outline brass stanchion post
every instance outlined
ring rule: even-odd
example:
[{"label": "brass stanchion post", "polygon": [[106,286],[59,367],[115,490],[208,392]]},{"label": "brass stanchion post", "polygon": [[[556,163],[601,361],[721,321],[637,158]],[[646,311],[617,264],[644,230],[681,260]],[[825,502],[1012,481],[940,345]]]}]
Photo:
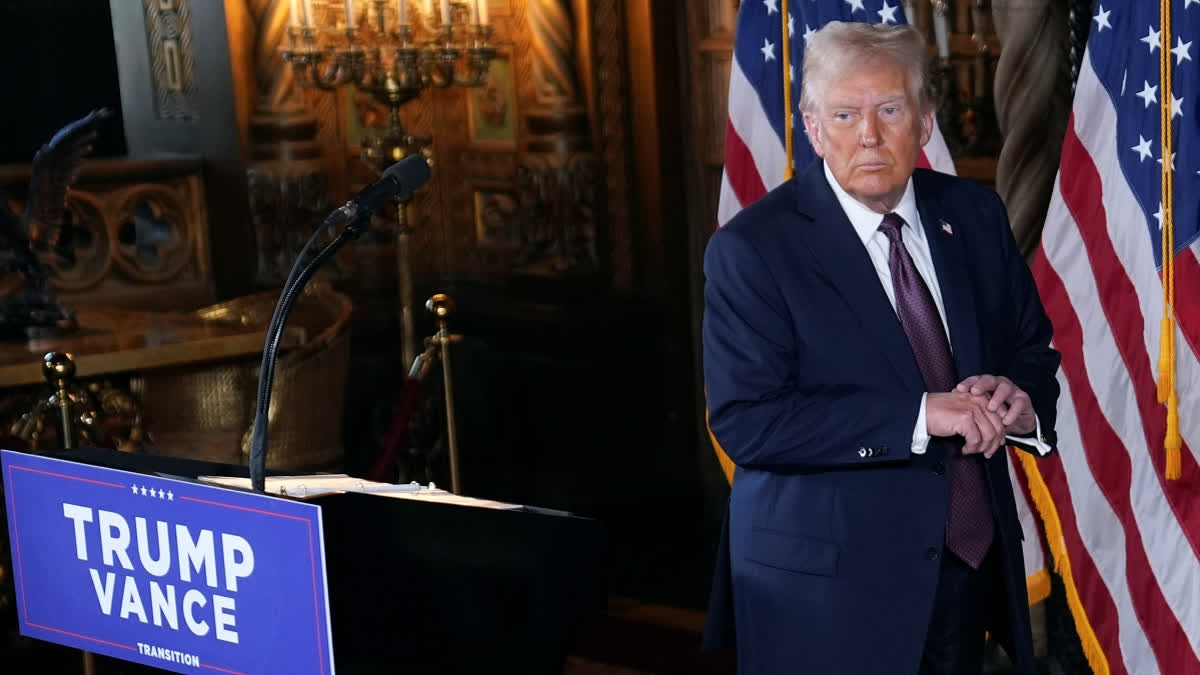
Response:
[{"label": "brass stanchion post", "polygon": [[[72,411],[74,400],[71,390],[76,370],[76,366],[70,353],[50,352],[43,357],[42,372],[53,392],[49,404],[59,407],[60,417],[60,444],[63,449],[72,449],[77,445]],[[81,664],[83,675],[96,675],[97,672],[94,653],[81,650]]]},{"label": "brass stanchion post", "polygon": [[442,363],[446,414],[447,436],[451,481],[451,491],[455,494],[461,494],[458,448],[456,426],[451,359],[451,344],[460,340],[461,336],[448,332],[448,320],[454,309],[454,301],[446,294],[436,294],[426,302],[426,307],[434,316],[437,327],[437,331],[431,339],[431,342],[440,346]]}]

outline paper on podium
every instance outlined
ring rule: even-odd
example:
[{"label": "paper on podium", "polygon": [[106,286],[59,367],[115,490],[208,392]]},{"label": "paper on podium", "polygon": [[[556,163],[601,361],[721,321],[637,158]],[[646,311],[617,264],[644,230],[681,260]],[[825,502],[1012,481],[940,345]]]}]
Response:
[{"label": "paper on podium", "polygon": [[[314,474],[293,476],[273,476],[265,479],[264,491],[268,494],[276,494],[298,498],[304,498],[340,492],[357,492],[387,497],[496,509],[521,509],[520,505],[456,495],[433,485],[424,486],[414,482],[406,484],[383,483],[357,478],[344,474]],[[250,478],[216,476],[199,476],[198,480],[204,483],[226,487],[251,490]]]}]

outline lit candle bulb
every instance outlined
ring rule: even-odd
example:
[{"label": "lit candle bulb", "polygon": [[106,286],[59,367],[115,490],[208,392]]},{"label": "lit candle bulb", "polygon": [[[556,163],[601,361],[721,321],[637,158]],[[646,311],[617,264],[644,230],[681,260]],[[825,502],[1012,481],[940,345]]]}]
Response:
[{"label": "lit candle bulb", "polygon": [[407,0],[398,0],[398,4],[399,24],[402,26],[408,25],[407,6]]},{"label": "lit candle bulb", "polygon": [[311,0],[303,0],[303,27],[308,28],[312,27],[314,18],[314,13],[313,13]]},{"label": "lit candle bulb", "polygon": [[478,5],[479,23],[485,26],[489,24],[489,15],[488,0],[478,0]]},{"label": "lit candle bulb", "polygon": [[451,16],[449,0],[441,0],[441,11],[443,26],[448,28],[451,24]]},{"label": "lit candle bulb", "polygon": [[939,2],[934,12],[934,20],[935,38],[939,57],[943,59],[948,59],[950,55],[948,32],[948,25],[946,16],[945,5]]},{"label": "lit candle bulb", "polygon": [[293,28],[300,28],[300,12],[298,0],[290,0],[290,8],[289,25]]},{"label": "lit candle bulb", "polygon": [[470,0],[469,5],[470,24],[473,25],[478,24],[478,0]]},{"label": "lit candle bulb", "polygon": [[344,0],[344,4],[346,17],[346,26],[349,30],[355,28],[355,24],[353,0]]}]

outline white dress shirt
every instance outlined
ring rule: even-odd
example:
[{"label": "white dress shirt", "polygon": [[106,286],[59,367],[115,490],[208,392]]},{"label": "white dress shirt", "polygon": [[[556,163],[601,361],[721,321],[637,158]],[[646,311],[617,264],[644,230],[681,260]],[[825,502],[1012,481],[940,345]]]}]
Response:
[{"label": "white dress shirt", "polygon": [[[889,263],[890,243],[886,235],[879,230],[883,215],[873,211],[847,193],[836,180],[826,162],[823,169],[826,179],[858,236],[866,249],[884,290],[895,311],[896,301]],[[916,204],[913,183],[910,177],[900,202],[892,211],[903,219],[902,235],[905,246],[918,272],[927,285],[934,300],[944,331],[947,325],[945,310],[935,269],[931,257],[929,246]],[[911,445],[911,453],[924,454],[931,438],[927,430],[926,415],[926,402],[927,394],[923,393]],[[1011,440],[1035,447],[1040,454],[1047,455],[1052,449],[1043,442],[1041,424],[1035,413],[1036,429],[1033,437],[1006,436]],[[952,343],[947,330],[947,343]]]}]

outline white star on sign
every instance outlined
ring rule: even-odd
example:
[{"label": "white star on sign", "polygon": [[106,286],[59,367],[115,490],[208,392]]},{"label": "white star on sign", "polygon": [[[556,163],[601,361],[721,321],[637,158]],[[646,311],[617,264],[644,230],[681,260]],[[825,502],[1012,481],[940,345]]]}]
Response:
[{"label": "white star on sign", "polygon": [[763,0],[768,12],[768,15],[779,12],[777,5],[777,0]]},{"label": "white star on sign", "polygon": [[158,497],[159,499],[163,499],[165,497],[165,493],[162,489],[158,489]]},{"label": "white star on sign", "polygon": [[[1161,40],[1161,32],[1153,30],[1153,26],[1148,26],[1148,35],[1139,40],[1147,44],[1152,55],[1160,46]],[[1200,2],[1200,0],[1192,0],[1195,1]]]},{"label": "white star on sign", "polygon": [[1151,144],[1150,140],[1146,139],[1139,134],[1140,143],[1132,148],[1130,148],[1140,155],[1140,161],[1144,162],[1145,159],[1154,156],[1150,148]]},{"label": "white star on sign", "polygon": [[[1172,152],[1171,155],[1171,164],[1170,171],[1174,173],[1175,167],[1175,161],[1176,153]],[[1161,158],[1156,161],[1161,165],[1163,163]]]},{"label": "white star on sign", "polygon": [[134,485],[132,487],[132,491],[134,495],[137,495],[138,493],[138,486]]},{"label": "white star on sign", "polygon": [[1176,65],[1179,65],[1184,60],[1192,60],[1189,53],[1192,42],[1183,43],[1181,38],[1177,37],[1176,47],[1172,48],[1171,51],[1176,56],[1177,60]]},{"label": "white star on sign", "polygon": [[877,13],[879,14],[881,23],[897,23],[896,12],[899,8],[899,6],[892,7],[887,4],[886,0],[885,1],[881,9]]},{"label": "white star on sign", "polygon": [[1144,81],[1144,87],[1142,91],[1136,95],[1144,100],[1145,104],[1144,107],[1148,107],[1152,103],[1157,102],[1157,97],[1156,95],[1158,87],[1157,85],[1153,86],[1149,85],[1148,81]]},{"label": "white star on sign", "polygon": [[168,501],[173,500],[174,494],[170,491],[168,491],[167,494],[167,499],[170,500]]},{"label": "white star on sign", "polygon": [[1162,205],[1161,200],[1157,211],[1154,216],[1158,222],[1158,226],[1161,231],[1162,227],[1163,213]]},{"label": "white star on sign", "polygon": [[764,38],[764,45],[760,51],[763,53],[765,62],[768,61],[775,60],[774,49],[774,45],[770,42]]},{"label": "white star on sign", "polygon": [[1100,33],[1106,27],[1112,30],[1112,27],[1108,19],[1111,11],[1105,11],[1101,4],[1098,9],[1098,13],[1092,18],[1098,25],[1097,33]]},{"label": "white star on sign", "polygon": [[866,11],[863,5],[863,0],[844,0],[850,7],[850,11],[852,12],[856,10]]},{"label": "white star on sign", "polygon": [[140,487],[140,492],[142,496],[146,496],[147,494],[147,490],[145,486]]},{"label": "white star on sign", "polygon": [[[1171,105],[1171,117],[1178,116],[1176,115],[1182,116],[1182,104],[1184,99],[1182,97],[1176,98],[1173,93],[1171,96],[1172,100]],[[1200,0],[1196,1],[1200,2]]]}]

